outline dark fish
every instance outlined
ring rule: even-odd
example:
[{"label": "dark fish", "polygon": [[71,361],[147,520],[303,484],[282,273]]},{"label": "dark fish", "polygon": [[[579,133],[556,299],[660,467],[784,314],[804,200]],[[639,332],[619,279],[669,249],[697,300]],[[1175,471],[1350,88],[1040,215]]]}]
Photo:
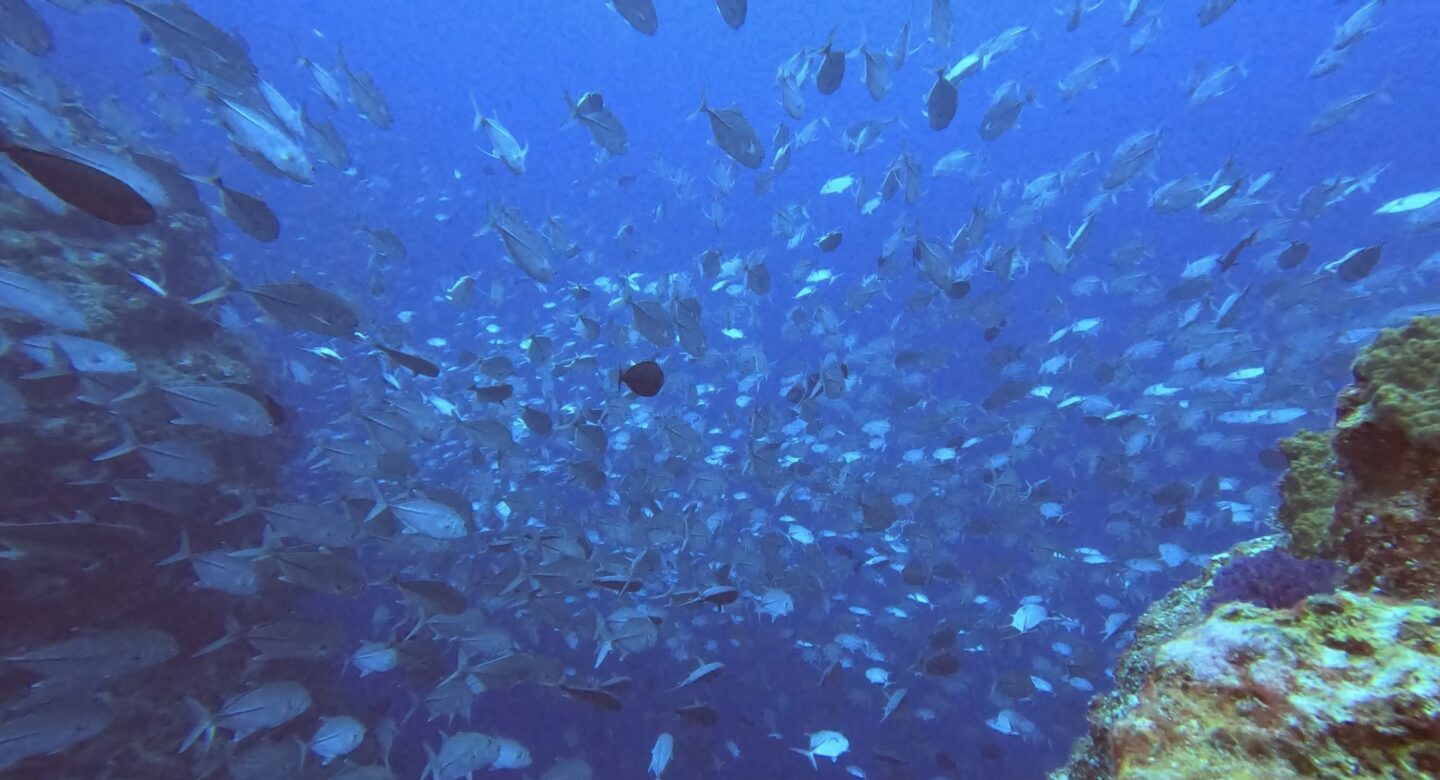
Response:
[{"label": "dark fish", "polygon": [[716,145],[737,162],[751,169],[758,169],[764,161],[765,151],[754,128],[737,107],[715,109],[709,105],[703,87],[699,107],[691,114],[691,118],[704,114],[708,116]]},{"label": "dark fish", "polygon": [[724,606],[735,602],[739,595],[739,591],[736,587],[723,585],[708,588],[696,596],[692,601],[686,602],[687,605],[702,602],[718,606]]},{"label": "dark fish", "polygon": [[514,388],[508,384],[485,386],[471,386],[471,390],[479,401],[487,403],[501,403],[513,396]]},{"label": "dark fish", "polygon": [[393,579],[393,584],[409,598],[428,612],[445,615],[458,615],[464,612],[468,605],[464,593],[446,583],[439,581]]},{"label": "dark fish", "polygon": [[821,51],[823,59],[815,78],[817,89],[823,94],[833,94],[842,84],[845,73],[845,54],[844,50],[833,48],[834,38],[837,30],[833,29]]},{"label": "dark fish", "polygon": [[758,295],[764,295],[769,292],[771,280],[768,268],[761,262],[745,266],[746,287]]},{"label": "dark fish", "polygon": [[654,5],[653,0],[613,0],[612,6],[632,27],[646,35],[655,35],[658,28],[658,19]]},{"label": "dark fish", "polygon": [[116,177],[73,159],[12,144],[0,135],[0,151],[48,191],[74,208],[111,224],[131,227],[152,224],[157,216],[154,207],[132,187]]},{"label": "dark fish", "polygon": [[553,340],[546,336],[537,335],[532,337],[526,351],[527,359],[533,364],[543,364],[548,362],[553,354]]},{"label": "dark fish", "polygon": [[602,688],[580,687],[561,684],[560,689],[571,697],[604,711],[619,712],[623,706],[621,700],[613,694]]},{"label": "dark fish", "polygon": [[663,386],[665,379],[663,369],[654,361],[644,361],[634,365],[620,373],[619,382],[638,395],[644,397],[654,397]]},{"label": "dark fish", "polygon": [[1252,244],[1258,236],[1259,231],[1255,230],[1230,249],[1220,260],[1218,264],[1219,269],[1223,272],[1228,271],[1238,263],[1240,254]]},{"label": "dark fish", "polygon": [[416,374],[431,377],[438,377],[440,372],[439,366],[428,360],[409,353],[383,346],[377,343],[372,345],[397,364],[408,369]]},{"label": "dark fish", "polygon": [[815,246],[823,252],[831,252],[838,248],[841,244],[843,239],[843,232],[839,230],[834,230],[822,236],[815,242]]},{"label": "dark fish", "polygon": [[927,97],[927,110],[929,117],[929,126],[936,131],[942,130],[949,126],[955,115],[958,102],[958,93],[954,85],[945,76],[945,68],[937,70],[936,79]]},{"label": "dark fish", "polygon": [[1310,251],[1309,243],[1295,241],[1291,243],[1288,247],[1281,252],[1276,261],[1279,268],[1286,270],[1290,270],[1300,265],[1307,257]]},{"label": "dark fish", "polygon": [[45,56],[53,50],[53,38],[49,29],[43,18],[32,8],[26,0],[0,0],[0,36],[35,56]]},{"label": "dark fish", "polygon": [[522,411],[522,421],[530,431],[539,435],[548,435],[553,432],[553,422],[551,416],[543,410],[526,407]]},{"label": "dark fish", "polygon": [[1258,454],[1258,460],[1261,465],[1267,469],[1275,471],[1283,471],[1289,467],[1289,460],[1283,453],[1275,449],[1263,449]]},{"label": "dark fish", "polygon": [[268,242],[276,240],[280,233],[280,224],[274,211],[262,200],[224,185],[220,177],[216,177],[210,180],[220,191],[222,208],[226,216],[245,233],[258,241]]},{"label": "dark fish", "polygon": [[1199,23],[1201,27],[1207,26],[1215,22],[1229,10],[1238,0],[1206,0],[1198,12]]},{"label": "dark fish", "polygon": [[593,490],[603,489],[607,480],[604,471],[592,461],[582,460],[570,463],[570,473],[573,480],[588,489]]},{"label": "dark fish", "polygon": [[1007,696],[1013,699],[1023,699],[1032,695],[1036,690],[1031,676],[1028,672],[1019,670],[1010,670],[999,674],[996,683],[997,688]]},{"label": "dark fish", "polygon": [[1017,381],[1011,381],[1003,384],[982,402],[982,407],[988,411],[996,411],[1026,396],[1030,390],[1030,384]]},{"label": "dark fish", "polygon": [[745,23],[748,7],[748,0],[716,0],[718,10],[725,22],[734,29],[739,29]]},{"label": "dark fish", "polygon": [[691,704],[679,708],[674,712],[679,716],[699,725],[707,727],[713,727],[718,724],[719,715],[713,708],[702,704]]},{"label": "dark fish", "polygon": [[1161,517],[1159,524],[1162,528],[1171,529],[1179,528],[1184,525],[1187,514],[1186,510],[1182,507],[1175,507],[1164,512]]},{"label": "dark fish", "polygon": [[1384,246],[1376,245],[1353,251],[1338,261],[1337,272],[1344,281],[1353,282],[1363,279],[1370,274],[1379,262]]},{"label": "dark fish", "polygon": [[950,676],[960,671],[960,659],[954,652],[944,652],[926,659],[923,665],[925,673],[934,676]]},{"label": "dark fish", "polygon": [[1194,495],[1194,489],[1185,481],[1173,481],[1154,490],[1151,495],[1155,503],[1165,506],[1179,506],[1188,503]]}]

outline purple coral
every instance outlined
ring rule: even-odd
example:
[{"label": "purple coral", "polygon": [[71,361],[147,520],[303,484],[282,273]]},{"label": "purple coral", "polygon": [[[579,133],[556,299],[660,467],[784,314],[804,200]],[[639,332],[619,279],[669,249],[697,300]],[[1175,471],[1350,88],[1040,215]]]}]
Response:
[{"label": "purple coral", "polygon": [[1219,571],[1204,606],[1207,613],[1220,604],[1231,602],[1246,602],[1259,606],[1274,609],[1290,608],[1307,596],[1334,591],[1344,567],[1333,561],[1321,559],[1303,560],[1277,549],[1270,549],[1254,555],[1234,559]]}]

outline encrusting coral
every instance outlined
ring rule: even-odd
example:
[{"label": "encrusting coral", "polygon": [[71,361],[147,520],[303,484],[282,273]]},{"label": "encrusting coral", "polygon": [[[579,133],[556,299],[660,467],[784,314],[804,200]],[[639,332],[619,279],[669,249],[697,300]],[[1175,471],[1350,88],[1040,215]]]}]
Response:
[{"label": "encrusting coral", "polygon": [[[1089,734],[1077,743],[1067,766],[1052,773],[1052,780],[1231,778],[1416,778],[1440,776],[1440,416],[1440,318],[1418,318],[1403,328],[1384,331],[1354,362],[1355,382],[1340,394],[1333,432],[1302,432],[1280,444],[1291,465],[1281,487],[1284,504],[1276,521],[1288,534],[1244,543],[1215,558],[1205,573],[1160,600],[1137,621],[1135,641],[1116,664],[1116,688],[1092,701]],[[1311,563],[1344,573],[1337,592],[1327,593],[1329,583],[1293,582],[1302,565]],[[1225,569],[1244,574],[1243,588],[1225,581]],[[1288,606],[1307,591],[1317,593]],[[1243,595],[1258,588],[1260,599]]]}]

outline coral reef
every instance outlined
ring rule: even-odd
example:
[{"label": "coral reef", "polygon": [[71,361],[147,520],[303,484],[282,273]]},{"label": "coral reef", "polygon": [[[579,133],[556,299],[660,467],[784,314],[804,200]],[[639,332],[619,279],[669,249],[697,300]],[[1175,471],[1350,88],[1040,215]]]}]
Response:
[{"label": "coral reef", "polygon": [[1337,426],[1343,430],[1369,421],[1400,433],[1415,446],[1440,452],[1440,384],[1435,381],[1440,375],[1440,317],[1420,317],[1401,328],[1383,330],[1354,363],[1356,382],[1352,389],[1359,404],[1346,410]]},{"label": "coral reef", "polygon": [[1116,777],[1141,779],[1310,777],[1314,778],[1425,777],[1440,770],[1440,610],[1421,603],[1402,603],[1342,592],[1308,598],[1293,610],[1271,610],[1240,603],[1224,606],[1207,620],[1158,648],[1142,699],[1112,724],[1110,742],[1116,758]]},{"label": "coral reef", "polygon": [[1327,432],[1302,431],[1279,442],[1279,449],[1288,459],[1289,465],[1280,487],[1282,504],[1277,513],[1277,523],[1290,533],[1292,552],[1300,557],[1314,557],[1324,553],[1330,541],[1334,507],[1340,486],[1340,475],[1336,467],[1331,434]]},{"label": "coral reef", "polygon": [[1436,518],[1440,513],[1440,392],[1440,318],[1417,318],[1404,328],[1384,330],[1355,363],[1355,382],[1340,395],[1334,446],[1339,465],[1346,475],[1336,502],[1332,530],[1339,558],[1353,567],[1346,587],[1357,590],[1371,588],[1395,597],[1435,599],[1440,590],[1440,534],[1436,534]]},{"label": "coral reef", "polygon": [[[1440,570],[1440,537],[1435,530],[1440,507],[1440,318],[1418,318],[1403,328],[1384,331],[1354,362],[1355,382],[1340,394],[1333,432],[1303,432],[1281,443],[1291,465],[1281,485],[1284,504],[1276,519],[1288,535],[1248,541],[1213,559],[1206,572],[1153,605],[1138,621],[1135,641],[1117,663],[1115,689],[1092,701],[1088,734],[1075,744],[1069,764],[1051,774],[1052,780],[1105,780],[1109,778],[1415,778],[1440,776]],[[1226,568],[1252,576],[1278,576],[1274,566],[1286,552],[1345,571],[1339,592],[1310,596],[1287,608],[1296,592],[1258,599],[1267,606],[1231,602],[1206,615],[1205,605],[1244,597],[1226,581]]]}]

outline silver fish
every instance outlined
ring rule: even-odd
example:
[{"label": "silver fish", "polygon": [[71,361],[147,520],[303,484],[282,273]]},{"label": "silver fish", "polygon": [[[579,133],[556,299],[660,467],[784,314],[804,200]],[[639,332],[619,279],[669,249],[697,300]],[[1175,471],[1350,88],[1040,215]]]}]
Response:
[{"label": "silver fish", "polygon": [[0,269],[0,307],[20,312],[60,330],[73,331],[84,331],[89,327],[85,315],[58,286],[38,280],[16,271]]},{"label": "silver fish", "polygon": [[0,723],[0,772],[29,757],[56,754],[105,730],[113,721],[112,713],[100,699],[82,698],[62,700],[44,704],[23,714]]},{"label": "silver fish", "polygon": [[525,222],[518,209],[499,205],[492,205],[489,210],[489,228],[496,231],[512,261],[533,279],[543,284],[552,281],[554,277],[553,259],[549,244],[539,232]]},{"label": "silver fish", "polygon": [[59,334],[34,336],[20,341],[21,350],[29,357],[42,365],[42,370],[27,374],[24,378],[40,378],[69,375],[73,373],[112,374],[130,374],[136,372],[137,366],[125,351],[106,343],[86,338]]},{"label": "silver fish", "polygon": [[48,677],[67,677],[95,681],[115,678],[152,668],[173,658],[179,651],[174,637],[163,631],[143,629],[123,629],[105,632],[81,633],[75,637],[29,651],[0,657],[1,662],[25,668]]},{"label": "silver fish", "polygon": [[310,708],[311,698],[307,689],[298,683],[287,681],[269,682],[228,699],[219,710],[212,714],[200,703],[192,698],[187,698],[187,703],[197,724],[180,746],[178,752],[184,753],[203,735],[207,749],[212,742],[217,728],[223,728],[232,731],[235,743],[256,732],[286,724]]},{"label": "silver fish", "polygon": [[703,113],[709,117],[711,128],[716,144],[734,160],[749,168],[758,169],[764,161],[765,151],[758,135],[750,123],[736,107],[715,109],[708,104],[706,95],[703,88],[699,106],[691,115],[692,118]]},{"label": "silver fish", "polygon": [[171,423],[179,425],[194,425],[243,436],[267,436],[276,430],[269,412],[261,403],[247,394],[224,386],[195,384],[162,387],[166,399],[180,416]]}]

